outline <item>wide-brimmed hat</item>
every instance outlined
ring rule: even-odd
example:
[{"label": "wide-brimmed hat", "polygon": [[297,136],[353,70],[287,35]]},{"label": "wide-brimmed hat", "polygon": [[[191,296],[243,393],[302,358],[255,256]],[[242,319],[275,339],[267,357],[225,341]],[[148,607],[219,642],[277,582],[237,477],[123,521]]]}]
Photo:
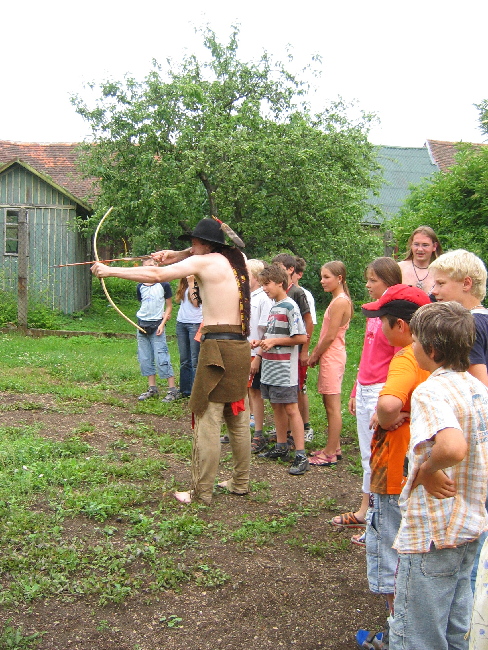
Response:
[{"label": "wide-brimmed hat", "polygon": [[198,222],[193,231],[180,236],[179,240],[190,240],[193,238],[197,238],[206,241],[220,244],[221,245],[226,245],[224,232],[222,230],[219,222],[210,218],[204,218]]},{"label": "wide-brimmed hat", "polygon": [[409,321],[417,309],[422,306],[431,302],[429,296],[419,288],[403,284],[398,284],[388,288],[379,300],[362,305],[362,311],[365,316],[369,318],[391,315],[398,318]]}]

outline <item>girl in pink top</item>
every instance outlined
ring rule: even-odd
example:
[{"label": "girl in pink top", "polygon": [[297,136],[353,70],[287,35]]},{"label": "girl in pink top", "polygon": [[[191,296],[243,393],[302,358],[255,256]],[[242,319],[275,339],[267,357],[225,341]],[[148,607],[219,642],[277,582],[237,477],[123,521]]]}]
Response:
[{"label": "girl in pink top", "polygon": [[[356,528],[365,527],[365,517],[369,502],[370,474],[369,460],[370,456],[371,440],[373,432],[370,428],[371,417],[375,411],[379,393],[386,380],[390,361],[399,348],[391,347],[382,331],[380,318],[367,319],[363,349],[359,365],[357,379],[352,391],[349,403],[349,412],[357,418],[357,428],[362,461],[363,473],[362,499],[360,507],[357,512],[348,512],[337,516],[332,519],[332,525]],[[365,270],[366,288],[372,300],[376,300],[381,297],[388,287],[401,283],[402,277],[400,268],[397,262],[388,257],[381,257],[374,260]]]},{"label": "girl in pink top", "polygon": [[341,403],[341,386],[346,364],[345,333],[348,328],[353,312],[352,304],[346,281],[346,270],[344,264],[338,260],[324,264],[321,270],[321,284],[325,292],[331,292],[332,300],[325,312],[319,341],[309,357],[308,365],[313,367],[319,363],[318,391],[322,396],[328,422],[328,439],[326,447],[315,454],[310,460],[310,464],[329,467],[337,464],[338,456],[340,452],[340,434],[342,426]]}]

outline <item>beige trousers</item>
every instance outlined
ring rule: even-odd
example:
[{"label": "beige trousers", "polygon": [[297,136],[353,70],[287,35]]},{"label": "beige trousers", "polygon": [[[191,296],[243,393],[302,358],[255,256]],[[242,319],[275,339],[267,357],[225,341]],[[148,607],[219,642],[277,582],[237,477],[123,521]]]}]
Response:
[{"label": "beige trousers", "polygon": [[209,402],[206,410],[203,415],[195,418],[195,422],[192,453],[192,496],[199,499],[205,503],[210,505],[215,480],[219,466],[221,446],[220,439],[222,422],[226,424],[228,431],[233,460],[233,468],[232,477],[227,483],[227,488],[231,493],[244,494],[249,491],[249,475],[251,451],[251,441],[249,425],[249,404],[246,396],[245,401],[245,410],[233,416],[231,403]]}]

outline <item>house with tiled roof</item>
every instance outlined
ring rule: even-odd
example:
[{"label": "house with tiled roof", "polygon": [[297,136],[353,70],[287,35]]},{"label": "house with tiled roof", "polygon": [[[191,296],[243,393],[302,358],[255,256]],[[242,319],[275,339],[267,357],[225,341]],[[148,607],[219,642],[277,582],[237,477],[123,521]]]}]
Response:
[{"label": "house with tiled roof", "polygon": [[410,186],[419,183],[423,180],[430,177],[439,169],[430,156],[427,147],[410,147],[376,146],[377,160],[383,175],[383,183],[377,196],[370,197],[369,202],[375,209],[370,211],[364,219],[364,223],[375,226],[380,226],[397,214],[410,191]]},{"label": "house with tiled roof", "polygon": [[56,265],[82,261],[90,259],[91,240],[76,230],[76,219],[89,216],[92,212],[91,203],[96,194],[96,186],[92,180],[83,178],[77,167],[78,143],[27,143],[0,141],[0,219],[2,270],[0,288],[4,290],[16,291],[18,276],[19,234],[19,217],[26,213],[28,226],[28,286],[29,296],[40,299],[51,307],[69,313],[81,310],[90,304],[91,294],[91,278],[88,266],[81,266],[56,269]]},{"label": "house with tiled roof", "polygon": [[[444,141],[432,140],[428,139],[426,142],[426,146],[431,160],[437,167],[441,171],[448,171],[455,163],[455,158],[457,151],[457,147],[458,143]],[[484,147],[488,145],[479,143],[469,143],[476,147]]]}]

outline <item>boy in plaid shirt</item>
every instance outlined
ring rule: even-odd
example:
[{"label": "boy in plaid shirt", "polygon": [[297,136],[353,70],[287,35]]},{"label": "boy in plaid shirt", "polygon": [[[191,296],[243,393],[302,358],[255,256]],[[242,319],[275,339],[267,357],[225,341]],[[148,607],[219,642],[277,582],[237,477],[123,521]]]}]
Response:
[{"label": "boy in plaid shirt", "polygon": [[413,351],[420,367],[432,373],[428,379],[417,387],[412,396],[408,479],[400,498],[402,521],[394,545],[399,554],[395,591],[394,617],[390,624],[390,650],[417,650],[421,648],[462,650],[468,648],[468,641],[464,638],[469,626],[472,602],[470,575],[479,535],[488,527],[488,517],[484,506],[488,479],[488,394],[483,384],[467,372],[469,365],[469,354],[475,339],[474,319],[468,310],[453,301],[426,305],[417,311],[410,324],[413,337]]}]

